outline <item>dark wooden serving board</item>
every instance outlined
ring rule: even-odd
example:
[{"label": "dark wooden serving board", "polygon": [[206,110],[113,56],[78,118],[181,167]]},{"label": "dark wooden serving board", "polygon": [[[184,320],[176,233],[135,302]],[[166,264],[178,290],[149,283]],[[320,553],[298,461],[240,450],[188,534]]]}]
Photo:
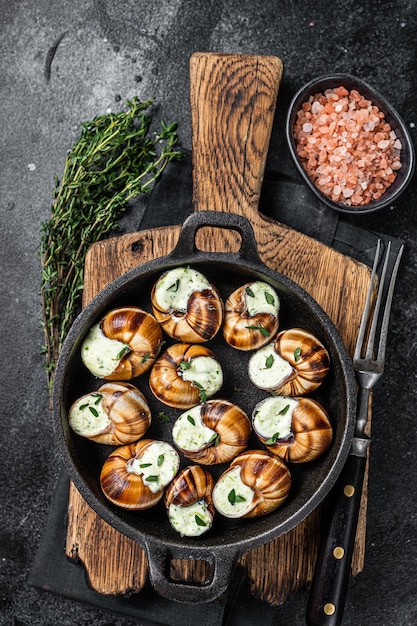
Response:
[{"label": "dark wooden serving board", "polygon": [[[348,349],[352,354],[371,273],[366,266],[278,222],[267,219],[258,212],[258,203],[278,90],[282,74],[282,63],[278,58],[240,55],[194,54],[190,61],[193,159],[194,210],[214,210],[238,213],[248,218],[253,226],[260,256],[267,266],[293,279],[311,294],[334,321]],[[82,561],[91,587],[102,594],[121,594],[140,592],[147,578],[147,558],[138,544],[117,532],[94,513],[71,482],[69,501],[66,554]],[[319,540],[322,506],[319,506],[309,517],[287,534],[242,555],[238,563],[246,570],[253,595],[273,605],[282,604],[290,592],[306,587],[312,579]],[[180,224],[133,233],[94,244],[89,251],[85,265],[84,306],[113,279],[144,262],[169,253],[177,242]],[[197,240],[198,248],[219,251],[235,250],[239,246],[236,233],[212,228],[201,231]],[[354,576],[363,569],[366,526],[366,480],[351,572]],[[205,562],[176,561],[171,564],[171,577],[202,582],[206,577]]]}]

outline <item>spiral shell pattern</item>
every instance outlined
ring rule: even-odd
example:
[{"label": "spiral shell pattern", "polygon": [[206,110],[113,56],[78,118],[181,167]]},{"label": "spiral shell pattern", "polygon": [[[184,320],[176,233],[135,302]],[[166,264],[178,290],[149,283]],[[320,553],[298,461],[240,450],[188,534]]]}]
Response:
[{"label": "spiral shell pattern", "polygon": [[[150,439],[143,439],[135,443],[116,448],[107,458],[102,467],[100,478],[100,482],[103,493],[109,501],[122,508],[134,510],[142,510],[150,508],[159,502],[163,496],[165,484],[161,484],[160,488],[152,490],[144,481],[143,474],[139,474],[129,470],[129,465],[133,462],[139,462],[147,450],[154,444],[160,443]],[[176,467],[173,468],[173,478],[179,466],[179,457],[177,457]],[[169,444],[163,444],[170,447],[175,452]]]},{"label": "spiral shell pattern", "polygon": [[292,399],[298,402],[292,413],[291,435],[283,439],[277,439],[275,442],[267,443],[268,439],[258,433],[256,433],[261,442],[266,446],[268,450],[275,454],[285,461],[295,463],[305,463],[314,460],[326,452],[332,442],[333,431],[329,416],[323,406],[317,401],[310,398],[299,397]]},{"label": "spiral shell pattern", "polygon": [[94,415],[100,407],[107,416],[109,421],[105,429],[98,433],[90,435],[78,432],[83,436],[102,444],[113,445],[124,445],[142,438],[151,423],[151,413],[145,396],[133,385],[123,382],[108,382],[103,385],[95,392],[79,398],[71,407],[69,413],[69,423],[73,426],[73,415],[76,419],[76,410],[80,407],[86,411],[91,419],[94,420]]},{"label": "spiral shell pattern", "polygon": [[[193,359],[200,357],[209,357],[214,361],[221,372],[221,367],[215,354],[205,346],[197,344],[192,344],[178,343],[171,346],[157,359],[151,371],[149,379],[149,385],[151,390],[155,397],[168,406],[181,409],[187,409],[199,403],[202,393],[206,390],[201,388],[191,381],[183,378],[183,370],[181,366],[185,364],[188,367]],[[206,393],[207,398],[211,393]]]},{"label": "spiral shell pattern", "polygon": [[172,504],[185,507],[193,504],[198,501],[203,500],[207,503],[209,511],[213,517],[215,512],[212,497],[212,493],[215,482],[213,476],[205,469],[198,465],[193,465],[185,468],[180,472],[177,475],[167,488],[165,494],[164,501],[166,508]]},{"label": "spiral shell pattern", "polygon": [[129,380],[138,376],[151,368],[160,351],[162,343],[162,330],[155,318],[149,313],[137,307],[121,307],[109,311],[100,322],[100,328],[106,337],[117,340],[128,345],[131,350],[122,356],[118,364],[112,373],[103,378],[110,380]]},{"label": "spiral shell pattern", "polygon": [[240,476],[243,483],[254,490],[254,495],[248,512],[241,517],[251,518],[265,515],[274,511],[282,505],[287,498],[291,487],[291,474],[284,462],[270,452],[262,450],[250,450],[242,453],[231,462],[229,468],[223,473],[218,482],[230,471],[237,467],[240,467]]},{"label": "spiral shell pattern", "polygon": [[327,375],[330,367],[330,357],[324,345],[311,333],[303,329],[297,328],[294,328],[282,331],[277,335],[274,346],[276,353],[293,367],[294,373],[293,378],[285,382],[283,386],[273,389],[276,393],[286,396],[302,396],[310,393],[320,386]]},{"label": "spiral shell pattern", "polygon": [[246,448],[251,431],[251,424],[249,419],[245,412],[238,406],[224,399],[213,399],[199,405],[201,421],[204,425],[214,431],[216,436],[213,440],[197,450],[190,451],[182,448],[175,442],[177,446],[184,455],[193,461],[205,465],[210,465],[227,462],[235,457]]},{"label": "spiral shell pattern", "polygon": [[279,304],[279,300],[275,291],[270,287],[271,297],[277,301],[277,315],[267,312],[259,312],[254,315],[250,315],[248,311],[247,298],[247,292],[254,283],[248,283],[235,290],[227,299],[225,303],[225,310],[223,328],[223,334],[225,339],[228,344],[237,349],[244,351],[248,351],[257,349],[269,342],[274,338],[278,330],[279,324],[278,314]]},{"label": "spiral shell pattern", "polygon": [[[221,327],[223,321],[224,305],[220,295],[216,287],[207,282],[209,286],[192,292],[188,297],[186,306],[182,309],[161,306],[156,298],[158,282],[152,287],[151,298],[153,313],[165,332],[171,337],[179,341],[189,343],[203,343],[213,338]],[[180,268],[187,272],[192,272],[200,277],[200,274],[188,268]],[[202,279],[206,279],[201,275]]]}]

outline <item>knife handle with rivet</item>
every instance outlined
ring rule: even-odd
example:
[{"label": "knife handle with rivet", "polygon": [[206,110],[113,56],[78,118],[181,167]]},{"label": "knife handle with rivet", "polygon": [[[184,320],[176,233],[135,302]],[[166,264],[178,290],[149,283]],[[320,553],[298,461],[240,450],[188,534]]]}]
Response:
[{"label": "knife handle with rivet", "polygon": [[351,451],[334,489],[334,500],[331,507],[331,515],[328,529],[324,532],[322,542],[320,546],[307,606],[307,626],[337,626],[341,624],[344,610],[347,588],[350,575],[365,472],[367,451],[370,442],[369,438],[360,438],[353,442]]}]

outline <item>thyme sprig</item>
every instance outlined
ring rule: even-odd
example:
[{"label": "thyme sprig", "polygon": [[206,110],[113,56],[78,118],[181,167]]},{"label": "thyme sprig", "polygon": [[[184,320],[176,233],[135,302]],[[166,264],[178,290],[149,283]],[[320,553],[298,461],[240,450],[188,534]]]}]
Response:
[{"label": "thyme sprig", "polygon": [[120,215],[127,208],[129,200],[151,190],[155,182],[170,161],[181,157],[181,152],[175,148],[178,141],[175,122],[168,125],[162,122],[160,132],[151,132],[152,116],[147,112],[153,100],[141,102],[136,97],[127,101],[127,110],[100,115],[82,124],[81,135],[68,152],[61,180],[56,175],[50,219],[41,226],[40,254],[42,267],[41,284],[41,294],[43,315],[45,367],[51,389],[57,360],[65,337],[79,309],[84,281],[84,263],[88,248],[117,228]]}]

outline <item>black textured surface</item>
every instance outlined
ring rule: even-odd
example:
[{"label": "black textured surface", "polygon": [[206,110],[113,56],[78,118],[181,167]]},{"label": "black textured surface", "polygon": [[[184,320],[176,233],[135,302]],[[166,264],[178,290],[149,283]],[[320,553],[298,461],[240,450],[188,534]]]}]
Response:
[{"label": "black textured surface", "polygon": [[[182,146],[190,148],[190,130],[188,61],[194,51],[274,54],[284,61],[284,75],[279,94],[276,120],[267,164],[269,177],[279,175],[290,183],[300,181],[288,153],[283,132],[286,109],[297,88],[312,78],[325,73],[346,72],[364,78],[396,107],[416,142],[416,66],[417,4],[414,0],[358,2],[354,0],[305,2],[240,0],[212,2],[181,0],[56,2],[0,1],[3,31],[0,45],[2,117],[0,253],[3,273],[1,350],[3,367],[0,389],[1,437],[0,624],[19,626],[65,625],[122,626],[147,623],[147,618],[113,614],[94,596],[85,605],[72,597],[45,592],[28,585],[28,576],[45,527],[61,463],[54,445],[40,347],[42,343],[39,290],[40,270],[37,254],[40,223],[49,217],[54,172],[61,174],[67,150],[79,134],[80,123],[110,108],[114,110],[135,94],[143,99],[154,96],[158,114],[167,121],[178,120]],[[376,387],[369,492],[367,547],[364,573],[350,581],[344,619],[345,626],[410,626],[417,623],[417,602],[415,593],[416,545],[416,378],[415,373],[417,293],[417,249],[416,186],[415,177],[404,195],[393,205],[374,215],[339,220],[338,231],[349,252],[353,225],[406,241],[392,316],[385,379]],[[244,586],[228,624],[268,623],[277,626],[298,626],[305,623],[306,592],[294,593],[282,608],[270,609],[263,604],[248,605]],[[123,218],[120,233],[157,223],[173,223],[181,220],[182,212],[161,215],[149,199]],[[279,193],[264,196],[263,211],[280,219]],[[174,606],[166,622],[180,625],[188,623]],[[205,607],[200,608],[189,623],[202,621]],[[359,253],[367,249],[365,239],[356,239]],[[299,227],[303,231],[303,218],[298,215]],[[301,202],[311,202],[307,194]]]}]

